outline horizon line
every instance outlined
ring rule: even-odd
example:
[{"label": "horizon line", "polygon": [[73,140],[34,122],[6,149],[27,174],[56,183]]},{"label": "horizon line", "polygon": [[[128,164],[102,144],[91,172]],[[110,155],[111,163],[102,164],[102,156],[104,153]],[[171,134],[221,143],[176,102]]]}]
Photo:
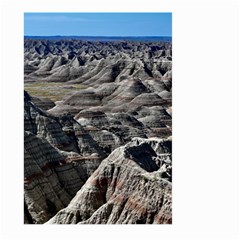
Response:
[{"label": "horizon line", "polygon": [[24,37],[173,37],[171,36],[167,36],[163,35],[159,36],[155,35],[152,36],[148,35],[136,35],[132,36],[128,35],[124,36],[120,36],[114,35],[116,36],[111,35],[107,36],[109,35],[24,35]]}]

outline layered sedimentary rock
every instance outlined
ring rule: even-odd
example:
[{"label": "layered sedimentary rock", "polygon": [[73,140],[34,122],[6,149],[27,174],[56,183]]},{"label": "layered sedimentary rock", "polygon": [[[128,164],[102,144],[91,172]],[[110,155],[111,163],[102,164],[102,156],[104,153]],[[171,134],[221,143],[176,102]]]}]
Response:
[{"label": "layered sedimentary rock", "polygon": [[[67,156],[58,152],[41,139],[36,138],[32,135],[29,136],[29,131],[25,136],[25,146],[31,141],[30,148],[34,149],[29,150],[27,145],[24,153],[25,157],[24,168],[24,196],[25,210],[24,208],[25,216],[25,223],[43,223],[53,216],[61,209],[67,205],[81,187],[91,175],[95,169],[96,169],[100,162],[95,159],[83,158],[77,155]],[[45,159],[47,155],[50,159]]]},{"label": "layered sedimentary rock", "polygon": [[125,41],[107,42],[94,42],[75,40],[40,40],[26,39],[24,43],[24,79],[30,94],[25,90],[24,97],[24,177],[24,223],[82,224],[113,224],[117,223],[126,224],[157,223],[163,224],[172,222],[171,199],[172,159],[171,155],[172,85],[172,48],[170,42],[129,42]]},{"label": "layered sedimentary rock", "polygon": [[171,43],[161,42],[151,43],[147,42],[94,42],[75,40],[38,40],[26,39],[24,43],[25,69],[25,80],[35,80],[39,78],[49,81],[57,81],[64,82],[69,81],[94,85],[115,81],[118,82],[129,78],[129,76],[136,78],[146,79],[150,77],[156,78],[167,77],[171,74]]},{"label": "layered sedimentary rock", "polygon": [[128,144],[115,150],[102,162],[98,168],[92,175],[66,208],[58,212],[48,223],[67,224],[87,223],[94,224],[94,223],[101,224],[108,223],[115,224],[129,224],[158,223],[162,224],[171,223],[172,219],[171,212],[171,191],[172,187],[171,182],[171,140],[146,139],[135,138]]},{"label": "layered sedimentary rock", "polygon": [[36,106],[44,110],[48,110],[54,107],[55,107],[55,106],[54,102],[47,98],[41,97],[43,98],[33,97],[32,96],[32,100]]},{"label": "layered sedimentary rock", "polygon": [[81,132],[82,127],[69,116],[64,116],[60,118],[54,117],[40,109],[31,101],[31,97],[25,91],[25,124],[24,147],[24,186],[25,192],[24,196],[25,208],[25,221],[29,223],[44,223],[61,209],[68,204],[77,192],[98,166],[105,155],[96,142],[94,142],[89,134]]}]

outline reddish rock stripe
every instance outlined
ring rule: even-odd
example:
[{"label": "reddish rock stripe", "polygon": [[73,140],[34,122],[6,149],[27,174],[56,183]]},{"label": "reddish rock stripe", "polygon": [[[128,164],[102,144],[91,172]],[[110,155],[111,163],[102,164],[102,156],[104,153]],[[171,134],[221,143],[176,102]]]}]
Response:
[{"label": "reddish rock stripe", "polygon": [[75,161],[88,160],[92,160],[101,159],[101,157],[95,156],[84,156],[80,157],[79,156],[75,157],[68,157],[64,160],[68,163]]}]

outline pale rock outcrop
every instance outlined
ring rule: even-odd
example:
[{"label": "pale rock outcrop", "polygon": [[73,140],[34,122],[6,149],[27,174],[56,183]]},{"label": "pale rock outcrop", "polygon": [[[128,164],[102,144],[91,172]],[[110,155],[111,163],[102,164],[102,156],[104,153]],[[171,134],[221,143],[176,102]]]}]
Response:
[{"label": "pale rock outcrop", "polygon": [[72,224],[83,223],[94,224],[132,224],[155,223],[168,224],[172,222],[171,203],[171,193],[172,189],[171,178],[171,140],[147,139],[136,138],[126,145],[115,150],[104,160],[69,204],[68,207],[60,211],[51,219],[46,223],[51,224]]}]

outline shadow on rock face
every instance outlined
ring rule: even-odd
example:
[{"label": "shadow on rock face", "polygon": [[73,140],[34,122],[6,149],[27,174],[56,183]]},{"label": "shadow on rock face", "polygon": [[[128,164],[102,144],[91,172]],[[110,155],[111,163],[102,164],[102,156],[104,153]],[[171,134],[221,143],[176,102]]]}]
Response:
[{"label": "shadow on rock face", "polygon": [[157,155],[150,145],[146,143],[144,143],[139,146],[133,146],[128,149],[128,153],[130,154],[130,158],[136,162],[140,167],[149,172],[157,171],[159,168],[159,166],[158,166],[153,158],[154,155],[156,157]]}]

